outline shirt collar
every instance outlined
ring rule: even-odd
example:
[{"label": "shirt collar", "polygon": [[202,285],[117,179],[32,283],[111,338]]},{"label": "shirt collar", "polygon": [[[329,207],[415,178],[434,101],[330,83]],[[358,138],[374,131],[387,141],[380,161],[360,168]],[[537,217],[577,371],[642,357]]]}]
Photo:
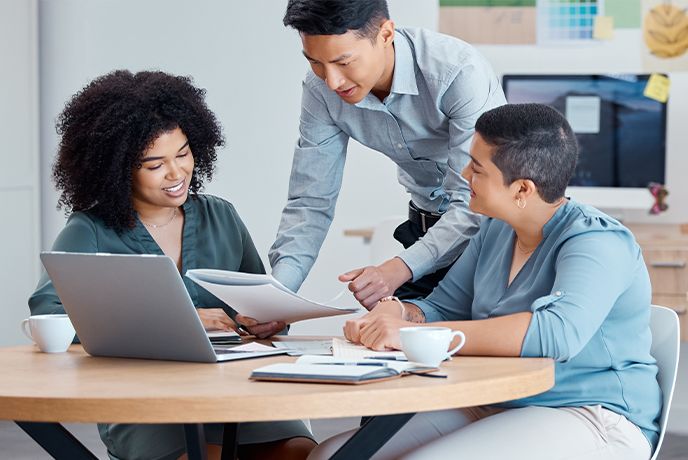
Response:
[{"label": "shirt collar", "polygon": [[564,204],[558,208],[548,222],[545,223],[542,230],[543,235],[543,239],[546,238],[556,225],[568,212],[571,207],[571,201],[569,198],[565,198]]},{"label": "shirt collar", "polygon": [[[400,94],[419,95],[415,73],[415,63],[408,39],[402,35],[396,32],[394,41],[395,61],[394,71],[390,94]],[[359,108],[378,110],[382,110],[384,104],[377,99],[371,92],[362,100],[355,104]]]},{"label": "shirt collar", "polygon": [[419,94],[416,81],[415,68],[415,64],[414,60],[408,39],[397,31],[394,41],[395,61],[395,65],[393,79],[390,93],[415,95]]}]

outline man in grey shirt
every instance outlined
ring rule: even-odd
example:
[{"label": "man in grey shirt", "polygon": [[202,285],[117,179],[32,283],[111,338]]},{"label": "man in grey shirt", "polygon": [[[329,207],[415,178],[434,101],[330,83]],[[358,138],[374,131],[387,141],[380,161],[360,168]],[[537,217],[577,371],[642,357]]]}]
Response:
[{"label": "man in grey shirt", "polygon": [[470,189],[460,173],[469,160],[468,153],[477,119],[483,112],[506,103],[499,81],[488,63],[473,47],[458,39],[422,29],[396,28],[389,18],[386,0],[289,0],[283,23],[300,31],[304,55],[312,66],[303,83],[300,135],[294,154],[288,197],[276,239],[269,253],[273,276],[294,292],[299,288],[313,265],[333,218],[336,200],[340,189],[349,137],[380,152],[398,164],[398,181],[410,193],[409,220],[398,227],[393,235],[406,247],[399,255],[379,265],[356,269],[340,276],[362,305],[370,310],[382,298],[395,294],[404,299],[428,294],[463,250],[478,226],[478,218],[468,208]]}]

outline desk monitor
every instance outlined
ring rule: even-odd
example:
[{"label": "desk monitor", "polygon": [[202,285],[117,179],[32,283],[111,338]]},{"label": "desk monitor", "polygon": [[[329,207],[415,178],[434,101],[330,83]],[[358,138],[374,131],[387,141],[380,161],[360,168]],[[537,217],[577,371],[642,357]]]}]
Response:
[{"label": "desk monitor", "polygon": [[[581,195],[590,198],[586,200],[603,207],[636,207],[640,198],[640,207],[649,206],[652,200],[646,189],[650,181],[665,184],[666,143],[666,104],[647,97],[643,93],[650,74],[619,74],[615,75],[503,75],[504,92],[509,103],[536,102],[552,106],[566,116],[576,135],[580,148],[580,153],[577,168],[570,182],[570,194],[576,197]],[[604,194],[611,190],[622,192],[615,195]]]}]

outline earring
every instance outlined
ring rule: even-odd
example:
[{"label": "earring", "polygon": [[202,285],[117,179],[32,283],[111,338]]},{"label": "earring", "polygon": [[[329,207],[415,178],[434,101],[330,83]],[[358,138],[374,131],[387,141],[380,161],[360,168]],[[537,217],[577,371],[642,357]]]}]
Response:
[{"label": "earring", "polygon": [[516,206],[520,209],[525,209],[525,208],[527,204],[526,200],[523,200],[519,197],[516,202]]}]

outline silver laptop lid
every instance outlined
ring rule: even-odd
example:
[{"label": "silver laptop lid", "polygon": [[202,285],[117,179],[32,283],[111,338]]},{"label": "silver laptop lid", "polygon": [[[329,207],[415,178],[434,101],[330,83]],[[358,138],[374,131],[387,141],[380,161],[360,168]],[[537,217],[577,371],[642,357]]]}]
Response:
[{"label": "silver laptop lid", "polygon": [[147,255],[89,254],[54,252],[42,252],[41,259],[70,318],[85,350],[91,355],[204,362],[216,362],[217,358],[174,262],[167,256]]}]

